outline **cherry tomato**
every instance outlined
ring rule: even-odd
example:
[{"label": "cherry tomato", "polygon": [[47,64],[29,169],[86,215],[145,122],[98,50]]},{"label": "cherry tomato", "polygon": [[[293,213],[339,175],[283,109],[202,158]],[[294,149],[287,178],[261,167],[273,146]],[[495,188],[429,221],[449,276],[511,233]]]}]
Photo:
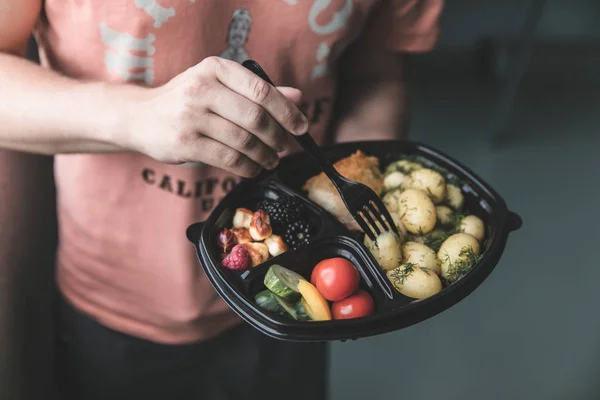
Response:
[{"label": "cherry tomato", "polygon": [[358,271],[354,265],[349,261],[343,258],[338,257],[324,260],[317,264],[313,270],[311,276],[311,282],[318,290],[323,297],[330,301],[336,301],[341,300],[349,296],[358,289],[360,278]]},{"label": "cherry tomato", "polygon": [[370,295],[363,290],[360,290],[351,296],[342,300],[333,303],[332,308],[332,315],[334,320],[358,318],[372,315],[374,311],[374,303]]}]

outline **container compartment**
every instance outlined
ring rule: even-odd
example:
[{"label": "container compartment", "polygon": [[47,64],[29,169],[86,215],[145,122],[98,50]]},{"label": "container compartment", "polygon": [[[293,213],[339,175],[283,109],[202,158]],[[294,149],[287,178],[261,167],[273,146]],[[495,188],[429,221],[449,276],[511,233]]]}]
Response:
[{"label": "container compartment", "polygon": [[[356,331],[361,325],[379,320],[381,312],[385,310],[389,300],[379,289],[370,273],[371,269],[364,266],[371,264],[370,256],[359,243],[348,237],[342,236],[330,236],[299,251],[289,251],[239,275],[228,274],[209,257],[201,241],[197,241],[195,247],[200,261],[203,265],[209,279],[223,298],[237,313],[249,323],[269,336],[279,339],[306,341],[348,340],[356,338]],[[322,260],[335,257],[343,257],[352,262],[360,273],[361,279],[359,287],[371,295],[375,304],[375,314],[368,317],[344,320],[318,321],[297,321],[278,316],[260,309],[254,302],[254,296],[265,288],[263,281],[266,273],[271,265],[279,264],[298,273],[310,281],[310,275],[314,266]],[[201,231],[201,223],[188,229],[188,236],[193,242],[194,234]],[[298,339],[294,336],[302,331],[302,338]]]},{"label": "container compartment", "polygon": [[[275,171],[264,173],[261,177],[243,182],[234,188],[216,208],[204,224],[198,223],[188,227],[188,237],[194,245],[207,276],[217,291],[229,306],[256,329],[275,338],[294,341],[323,341],[355,339],[400,329],[430,318],[455,304],[471,293],[488,277],[502,256],[509,233],[520,228],[522,222],[518,215],[509,211],[504,201],[490,186],[468,169],[445,154],[419,143],[398,141],[346,143],[324,148],[327,157],[334,162],[358,150],[379,157],[382,170],[390,163],[407,156],[418,156],[432,165],[446,170],[452,179],[459,181],[468,211],[481,218],[486,223],[486,236],[482,244],[483,255],[475,267],[461,279],[435,295],[423,300],[409,299],[395,290],[380,267],[362,243],[362,234],[350,232],[332,216],[308,200],[302,190],[304,182],[320,171],[308,154],[301,153],[286,157]],[[263,278],[270,265],[277,264],[296,271],[309,280],[313,266],[322,259],[337,256],[345,257],[355,264],[361,275],[361,286],[373,296],[377,311],[373,316],[344,321],[306,322],[283,319],[263,312],[254,303],[254,295],[264,289]],[[295,251],[291,250],[245,272],[234,272],[222,267],[216,242],[217,234],[225,227],[230,227],[235,207],[245,207],[262,198],[276,199],[281,196],[292,196],[304,203],[317,230],[310,245]]]},{"label": "container compartment", "polygon": [[[307,248],[296,251],[289,251],[260,265],[245,272],[242,276],[242,282],[237,288],[248,302],[254,305],[254,296],[261,291],[266,289],[264,282],[264,278],[270,266],[278,264],[299,274],[310,282],[312,270],[320,261],[331,258],[338,257],[344,258],[351,262],[357,269],[361,277],[359,288],[365,290],[372,296],[375,303],[376,309],[383,308],[386,299],[371,275],[371,270],[367,266],[372,263],[368,255],[358,243],[348,237],[340,236],[326,237],[320,242],[311,244]],[[267,314],[257,307],[257,312]]]},{"label": "container compartment", "polygon": [[[222,253],[217,241],[219,233],[224,229],[232,227],[234,214],[237,208],[252,208],[257,202],[264,199],[279,200],[283,198],[293,198],[304,206],[311,230],[311,243],[318,242],[329,235],[341,233],[343,227],[324,211],[303,197],[280,184],[269,180],[265,180],[256,185],[251,185],[248,181],[241,184],[242,186],[226,197],[212,214],[206,225],[211,227],[203,233],[209,257],[214,260],[220,260]],[[228,270],[219,266],[230,278],[243,276],[245,272]],[[273,232],[282,236],[284,232]],[[282,254],[292,251],[291,247],[287,252]]]}]

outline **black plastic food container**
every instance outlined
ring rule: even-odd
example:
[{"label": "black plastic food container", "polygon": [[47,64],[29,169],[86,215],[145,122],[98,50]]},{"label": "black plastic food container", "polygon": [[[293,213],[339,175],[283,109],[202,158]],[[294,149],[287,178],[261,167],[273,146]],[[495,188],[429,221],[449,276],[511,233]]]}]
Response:
[{"label": "black plastic food container", "polygon": [[[361,236],[349,231],[333,217],[307,199],[301,188],[307,179],[320,172],[307,153],[299,153],[283,159],[277,169],[250,180],[245,180],[234,188],[215,209],[205,222],[191,225],[187,231],[188,238],[195,246],[201,265],[214,288],[233,310],[258,330],[274,338],[296,341],[328,341],[353,339],[380,334],[400,329],[430,318],[454,305],[472,292],[487,278],[502,256],[510,232],[521,228],[521,217],[507,209],[505,202],[491,187],[467,168],[441,152],[419,143],[399,141],[341,143],[324,149],[327,157],[334,162],[359,150],[379,158],[381,168],[403,157],[416,156],[449,172],[447,178],[460,180],[467,210],[483,219],[486,226],[486,237],[482,245],[482,257],[475,267],[461,279],[430,298],[416,301],[396,292],[380,267],[362,244]],[[369,317],[346,320],[319,322],[293,321],[267,313],[254,304],[254,296],[264,288],[263,279],[270,265],[279,264],[295,271],[308,279],[313,266],[320,260],[338,256],[348,258],[361,273],[361,286],[371,294],[375,303],[375,314]],[[243,273],[222,268],[216,242],[218,233],[224,228],[231,227],[231,220],[236,207],[246,207],[263,198],[278,198],[287,196],[300,199],[308,208],[312,225],[317,229],[310,245],[301,249],[289,251]]]}]

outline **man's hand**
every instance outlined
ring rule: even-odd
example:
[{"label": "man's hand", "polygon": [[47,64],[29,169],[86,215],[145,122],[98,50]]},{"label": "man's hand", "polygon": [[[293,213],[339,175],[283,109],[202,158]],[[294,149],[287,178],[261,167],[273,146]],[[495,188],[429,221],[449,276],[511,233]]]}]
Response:
[{"label": "man's hand", "polygon": [[290,134],[304,134],[309,126],[306,118],[294,104],[300,101],[300,91],[290,88],[275,88],[242,66],[234,62],[216,57],[210,57],[178,76],[162,87],[144,90],[131,96],[128,111],[129,117],[127,134],[113,138],[116,144],[148,155],[158,160],[170,163],[201,162],[221,168],[244,177],[254,176],[263,168],[272,169],[278,164],[278,153],[288,150],[290,143]]},{"label": "man's hand", "polygon": [[244,177],[257,175],[261,168],[274,168],[278,162],[278,152],[284,152],[291,148],[292,140],[290,134],[306,133],[308,122],[294,103],[300,102],[301,92],[292,88],[274,88],[244,67],[234,62],[212,56],[180,74],[162,87],[150,88],[125,84],[111,84],[100,82],[79,82],[9,54],[2,54],[0,45],[0,124],[3,128],[0,132],[0,148],[47,154],[72,153],[99,153],[133,151],[140,152],[160,161],[171,163],[200,162],[221,168]]}]

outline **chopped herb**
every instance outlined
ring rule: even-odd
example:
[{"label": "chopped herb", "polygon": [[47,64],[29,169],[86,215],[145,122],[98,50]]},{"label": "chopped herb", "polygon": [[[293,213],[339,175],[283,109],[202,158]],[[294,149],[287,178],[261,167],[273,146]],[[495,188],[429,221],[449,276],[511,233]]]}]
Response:
[{"label": "chopped herb", "polygon": [[[429,160],[425,158],[419,156],[413,155],[408,155],[397,161],[389,165],[386,170],[386,173],[391,172],[399,171],[407,174],[413,171],[415,168],[409,168],[398,166],[398,163],[402,161],[416,163],[421,165],[424,167],[435,171],[442,175],[445,178],[446,184],[452,184],[461,187],[462,183],[459,178],[451,174],[446,170],[434,164]],[[440,181],[440,186],[442,183]]]},{"label": "chopped herb", "polygon": [[440,247],[443,243],[450,235],[449,233],[444,232],[444,234],[437,237],[430,235],[426,237],[425,236],[425,240],[424,244],[426,245],[436,252],[438,252]]},{"label": "chopped herb", "polygon": [[480,260],[481,256],[476,255],[472,250],[471,246],[466,246],[468,247],[463,248],[459,254],[459,258],[451,265],[448,270],[447,277],[444,278],[444,282],[446,285],[450,285],[457,281],[467,274],[477,263]]},{"label": "chopped herb", "polygon": [[455,233],[459,233],[460,231],[460,225],[463,218],[467,216],[466,215],[460,212],[456,212],[454,215],[452,226],[453,226],[453,232]]},{"label": "chopped herb", "polygon": [[394,286],[398,287],[404,284],[406,278],[411,275],[414,270],[415,264],[409,263],[400,266],[396,268],[389,272],[389,277],[394,285]]}]

